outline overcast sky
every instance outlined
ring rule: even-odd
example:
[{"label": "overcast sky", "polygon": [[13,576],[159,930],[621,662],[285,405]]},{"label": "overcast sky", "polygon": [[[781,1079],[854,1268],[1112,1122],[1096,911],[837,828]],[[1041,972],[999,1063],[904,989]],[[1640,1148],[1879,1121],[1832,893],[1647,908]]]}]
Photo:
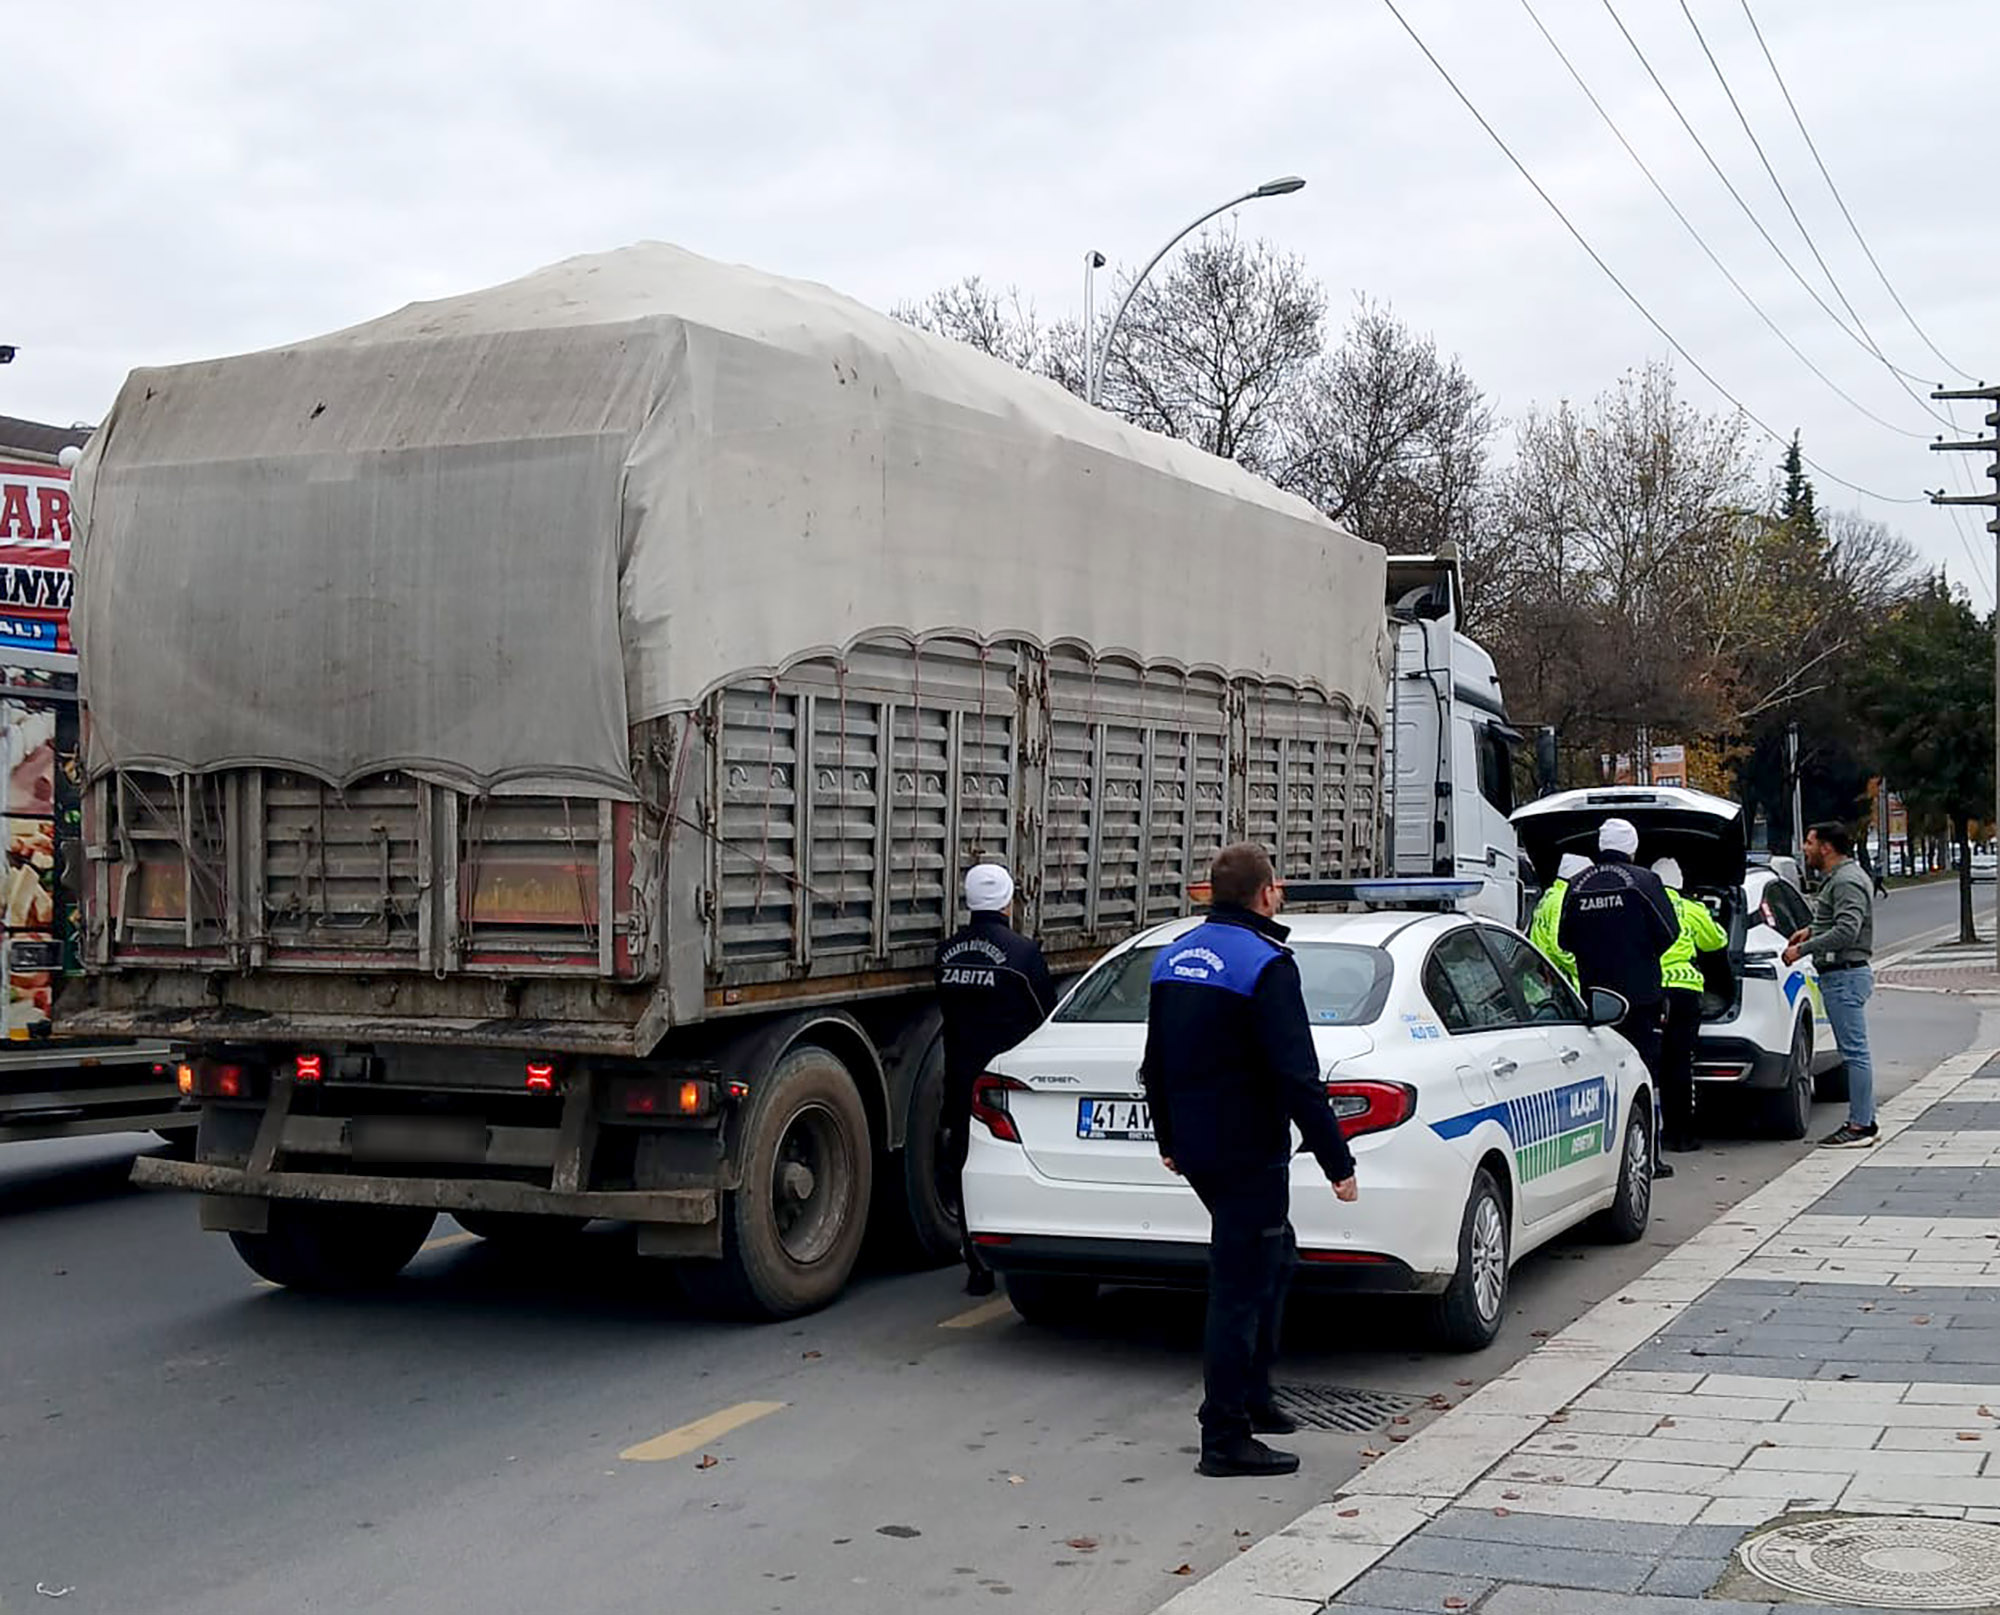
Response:
[{"label": "overcast sky", "polygon": [[[0,412],[65,423],[100,417],[127,369],[280,343],[643,237],[826,282],[882,307],[972,272],[1022,289],[1049,318],[1078,313],[1086,248],[1133,266],[1194,214],[1275,174],[1306,175],[1304,192],[1244,208],[1239,226],[1303,256],[1341,305],[1365,292],[1458,352],[1504,413],[1596,393],[1666,344],[1570,238],[1377,0],[1105,0],[971,5],[930,0],[610,0],[472,5],[449,0],[146,4],[11,6],[1,124],[13,191],[0,241],[0,338],[21,352],[0,375]],[[1813,377],[1714,271],[1569,79],[1518,0],[1399,0],[1408,19],[1616,273],[1721,385],[1841,478],[1906,499],[1985,462],[1925,451],[1936,423],[1800,288],[1711,172],[1598,0],[1533,0],[1537,12],[1684,211],[1786,335],[1859,403],[1914,437],[1870,421]],[[2000,382],[2000,214],[1991,201],[1995,16],[1991,0],[1749,0],[1814,140],[1891,282],[1949,360]],[[1812,164],[1737,0],[1687,0],[1819,250],[1881,349],[1924,382],[1958,381],[1895,310]],[[1839,310],[1752,149],[1677,0],[1610,0],[1776,243]],[[1984,560],[1979,577],[1947,512],[1853,495],[1821,478],[1822,500],[1888,519],[1988,606],[1991,551],[1977,510],[1958,513]],[[1686,394],[1707,407],[1725,402],[1681,361]]]}]

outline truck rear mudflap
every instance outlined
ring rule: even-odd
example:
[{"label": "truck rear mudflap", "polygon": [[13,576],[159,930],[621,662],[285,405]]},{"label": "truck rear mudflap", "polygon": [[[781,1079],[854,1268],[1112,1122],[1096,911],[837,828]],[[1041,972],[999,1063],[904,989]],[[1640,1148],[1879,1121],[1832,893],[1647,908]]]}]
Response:
[{"label": "truck rear mudflap", "polygon": [[[206,1196],[264,1201],[280,1199],[332,1204],[403,1207],[435,1211],[541,1215],[624,1220],[655,1224],[701,1226],[717,1221],[717,1193],[711,1189],[559,1190],[506,1180],[279,1171],[143,1157],[135,1162],[131,1181],[142,1186],[190,1190]],[[203,1224],[212,1230],[242,1230],[254,1220],[205,1203]]]}]

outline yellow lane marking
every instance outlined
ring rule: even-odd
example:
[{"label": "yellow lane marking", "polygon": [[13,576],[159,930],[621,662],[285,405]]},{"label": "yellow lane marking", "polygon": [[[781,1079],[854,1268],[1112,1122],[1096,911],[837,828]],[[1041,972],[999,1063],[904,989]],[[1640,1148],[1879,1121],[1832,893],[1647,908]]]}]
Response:
[{"label": "yellow lane marking", "polygon": [[941,1322],[938,1327],[946,1329],[969,1329],[976,1328],[1005,1316],[1012,1310],[1011,1303],[1006,1296],[1001,1295],[986,1301],[975,1307]]},{"label": "yellow lane marking", "polygon": [[418,1255],[456,1247],[479,1241],[480,1236],[469,1232],[462,1231],[430,1239],[420,1246]]},{"label": "yellow lane marking", "polygon": [[783,1409],[787,1405],[781,1402],[749,1401],[722,1410],[624,1450],[619,1456],[626,1461],[651,1462],[674,1459],[695,1451],[740,1427]]}]

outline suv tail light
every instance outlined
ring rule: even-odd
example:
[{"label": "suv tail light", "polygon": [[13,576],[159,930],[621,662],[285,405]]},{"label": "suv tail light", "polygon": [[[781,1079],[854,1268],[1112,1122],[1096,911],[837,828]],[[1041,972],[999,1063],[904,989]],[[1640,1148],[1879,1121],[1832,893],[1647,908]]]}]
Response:
[{"label": "suv tail light", "polygon": [[1026,1085],[1018,1080],[992,1074],[985,1074],[976,1079],[973,1089],[971,1115],[985,1125],[994,1137],[1004,1142],[1021,1143],[1019,1131],[1009,1109],[1011,1093],[1028,1091]]},{"label": "suv tail light", "polygon": [[1416,1114],[1417,1090],[1408,1084],[1376,1079],[1350,1079],[1326,1083],[1326,1095],[1347,1139],[1395,1128]]}]

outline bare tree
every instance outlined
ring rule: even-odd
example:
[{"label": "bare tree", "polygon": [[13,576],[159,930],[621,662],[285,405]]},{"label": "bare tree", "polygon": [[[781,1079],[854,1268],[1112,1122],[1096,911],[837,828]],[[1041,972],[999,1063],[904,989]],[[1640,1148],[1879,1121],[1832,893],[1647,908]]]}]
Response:
[{"label": "bare tree", "polygon": [[1261,471],[1272,472],[1283,457],[1281,418],[1286,402],[1304,383],[1321,349],[1325,293],[1296,257],[1276,252],[1262,241],[1246,244],[1233,231],[1203,234],[1161,274],[1143,283],[1132,297],[1100,381],[1102,402],[1135,423],[1177,437]]},{"label": "bare tree", "polygon": [[918,301],[898,303],[890,310],[892,316],[908,324],[960,342],[1024,370],[1053,379],[1080,395],[1083,391],[1082,336],[1074,322],[1060,321],[1046,326],[1016,288],[997,291],[973,274]]}]

